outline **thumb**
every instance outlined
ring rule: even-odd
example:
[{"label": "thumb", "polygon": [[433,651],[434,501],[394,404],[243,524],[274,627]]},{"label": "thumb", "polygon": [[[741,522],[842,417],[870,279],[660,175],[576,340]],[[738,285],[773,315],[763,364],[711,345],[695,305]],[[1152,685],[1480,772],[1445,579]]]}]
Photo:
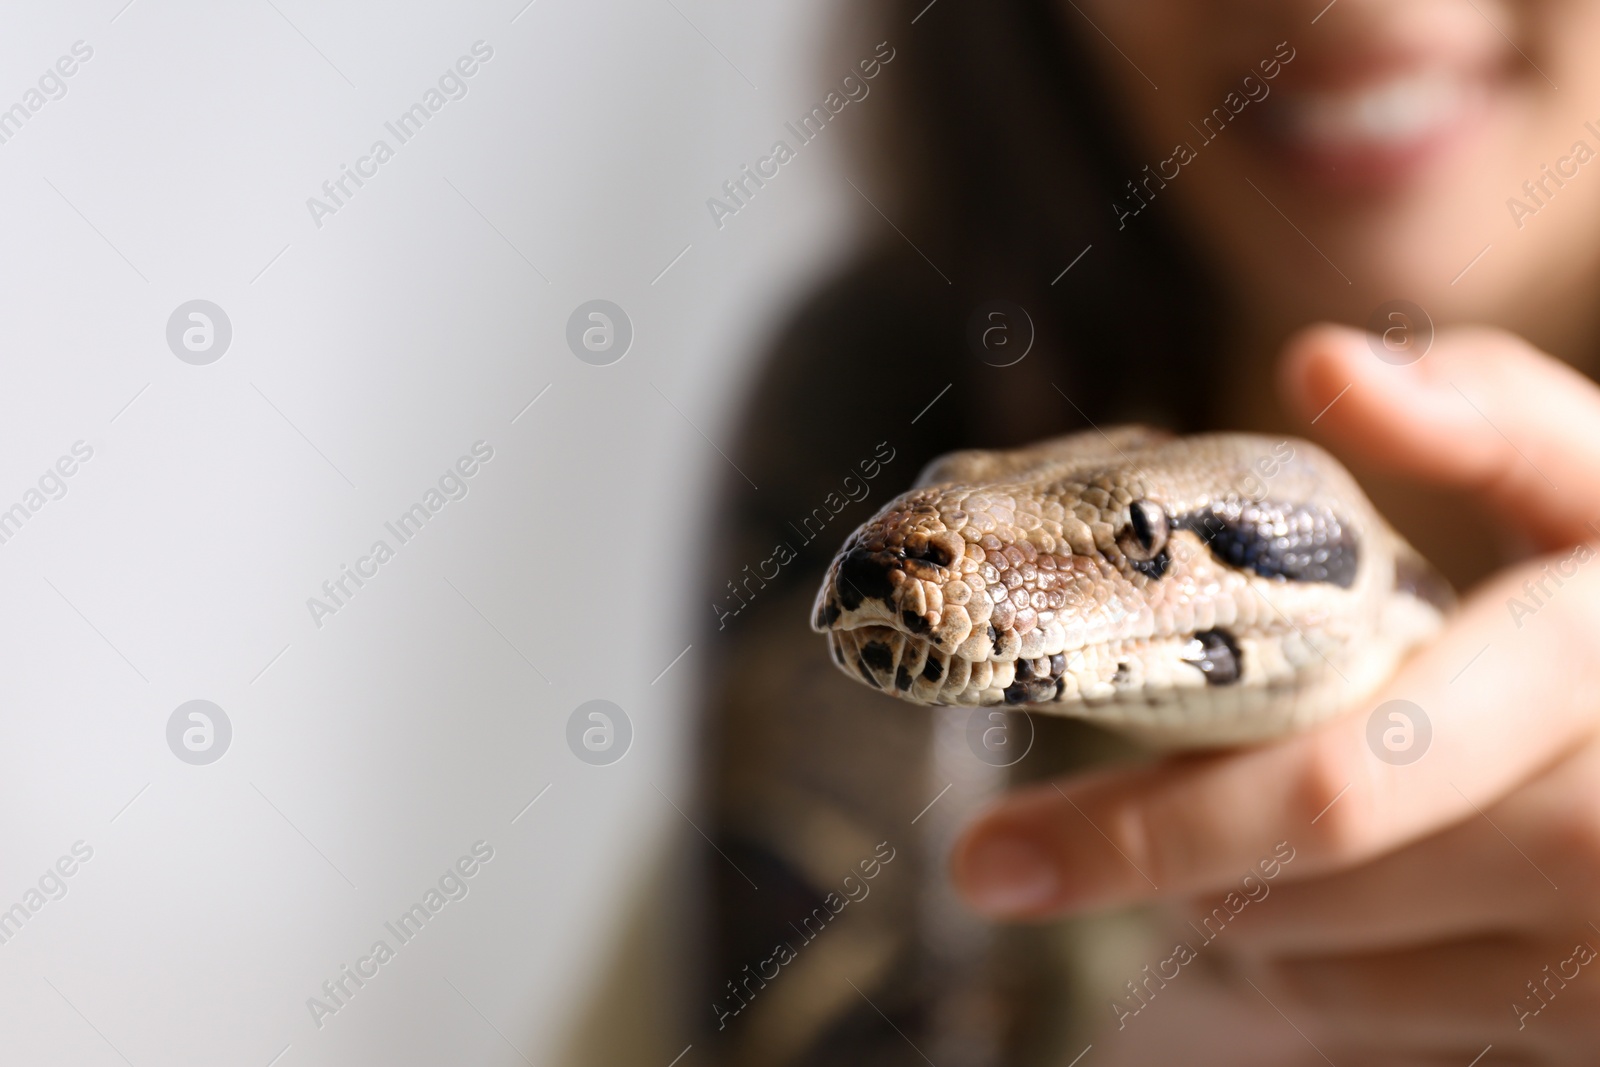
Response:
[{"label": "thumb", "polygon": [[1338,449],[1424,480],[1473,491],[1503,521],[1542,548],[1549,549],[1595,536],[1591,521],[1600,510],[1600,388],[1582,374],[1508,333],[1483,327],[1441,330],[1423,359],[1400,367],[1376,358],[1371,335],[1345,327],[1322,325],[1306,329],[1289,340],[1280,370],[1280,388],[1291,408],[1315,424],[1318,432]]}]

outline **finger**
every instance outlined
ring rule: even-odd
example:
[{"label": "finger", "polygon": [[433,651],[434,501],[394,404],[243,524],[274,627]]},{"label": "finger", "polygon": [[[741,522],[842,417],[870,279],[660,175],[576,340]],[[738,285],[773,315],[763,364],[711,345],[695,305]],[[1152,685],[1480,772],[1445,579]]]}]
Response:
[{"label": "finger", "polygon": [[[1328,1060],[1275,1010],[1270,1002],[1242,982],[1230,982],[1210,973],[1185,969],[1181,978],[1161,986],[1141,986],[1142,998],[1123,989],[1103,990],[1103,1000],[1110,1010],[1099,1007],[1100,1030],[1093,1034],[1093,1067],[1147,1067],[1164,1064],[1181,1064],[1185,1067],[1326,1067]],[[1086,1056],[1082,1067],[1089,1067],[1091,1060]],[[1100,1007],[1092,993],[1089,1001]],[[1462,1060],[1450,1067],[1462,1067]]]},{"label": "finger", "polygon": [[[1591,743],[1485,812],[1439,834],[1352,870],[1306,881],[1268,886],[1232,924],[1223,913],[1230,946],[1257,954],[1343,954],[1380,951],[1497,933],[1535,936],[1600,917],[1600,794],[1600,745]],[[1218,923],[1215,898],[1202,898],[1180,909],[1193,924],[1208,932]]]},{"label": "finger", "polygon": [[1415,363],[1399,367],[1375,358],[1369,334],[1343,327],[1317,326],[1298,334],[1289,344],[1280,371],[1281,390],[1290,404],[1339,450],[1383,463],[1389,469],[1477,492],[1501,519],[1545,549],[1597,536],[1590,522],[1600,517],[1600,388],[1575,370],[1509,334],[1481,327],[1440,331],[1426,355]]},{"label": "finger", "polygon": [[[1496,1041],[1493,1060],[1478,1059],[1488,1041],[1477,1041],[1482,1026],[1448,1028],[1427,1020],[1410,1029],[1391,1025],[1380,1035],[1342,1024],[1346,1018],[1366,1012],[1369,1000],[1353,1005],[1327,1003],[1307,994],[1306,988],[1320,982],[1331,998],[1354,975],[1340,967],[1373,961],[1351,958],[1313,961],[1333,967],[1308,969],[1301,984],[1292,983],[1302,972],[1284,973],[1283,964],[1201,946],[1190,961],[1171,970],[1147,966],[1122,987],[1103,992],[1110,1009],[1094,1039],[1096,1062],[1111,1067],[1171,1063],[1210,1067],[1325,1067],[1328,1063],[1360,1064],[1364,1067],[1466,1067],[1470,1064],[1548,1063],[1547,1057],[1532,1058],[1526,1042],[1519,1048],[1515,1039]],[[1406,1001],[1395,1000],[1389,1008],[1398,1013]],[[1514,1018],[1507,1010],[1503,1020],[1514,1028]],[[1562,960],[1569,948],[1556,953]]]},{"label": "finger", "polygon": [[[1419,651],[1365,707],[1305,734],[1255,749],[1196,757],[1033,787],[1008,796],[975,820],[952,851],[952,874],[957,887],[976,909],[999,917],[1035,917],[1163,895],[1191,895],[1232,885],[1284,842],[1297,856],[1281,872],[1290,881],[1354,866],[1469,818],[1475,818],[1517,784],[1573,749],[1594,732],[1600,677],[1600,566],[1581,567],[1529,618],[1508,618],[1507,601],[1522,594],[1523,572],[1538,573],[1532,563],[1490,580],[1465,602],[1439,641]],[[1389,699],[1407,699],[1432,722],[1432,745],[1419,760],[1402,766],[1383,761],[1367,743],[1367,714]]]},{"label": "finger", "polygon": [[1283,993],[1282,1011],[1311,1030],[1332,1036],[1359,1034],[1367,1047],[1456,1048],[1476,1051],[1491,1043],[1500,1051],[1571,1049],[1580,1038],[1591,1051],[1600,1031],[1600,962],[1593,941],[1576,928],[1568,939],[1483,939],[1352,957],[1281,961],[1271,966],[1274,990]]}]

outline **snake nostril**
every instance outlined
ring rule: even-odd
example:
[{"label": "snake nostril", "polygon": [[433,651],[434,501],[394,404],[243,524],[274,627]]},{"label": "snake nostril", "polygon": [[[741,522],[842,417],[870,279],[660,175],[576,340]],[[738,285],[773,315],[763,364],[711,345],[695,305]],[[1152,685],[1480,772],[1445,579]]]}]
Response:
[{"label": "snake nostril", "polygon": [[953,555],[946,547],[930,540],[924,544],[916,545],[908,545],[906,551],[907,558],[928,562],[940,567],[948,567],[953,561]]},{"label": "snake nostril", "polygon": [[894,587],[889,578],[890,564],[883,554],[858,548],[848,552],[840,563],[838,572],[839,586],[839,597],[846,610],[855,610],[864,598],[886,599],[892,594]]}]

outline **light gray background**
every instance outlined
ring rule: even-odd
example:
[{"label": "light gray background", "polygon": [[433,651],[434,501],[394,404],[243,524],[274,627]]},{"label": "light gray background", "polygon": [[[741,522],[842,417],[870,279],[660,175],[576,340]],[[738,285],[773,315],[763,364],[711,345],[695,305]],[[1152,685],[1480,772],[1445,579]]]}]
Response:
[{"label": "light gray background", "polygon": [[[679,976],[632,938],[641,913],[656,940],[674,913],[659,875],[689,850],[690,745],[707,603],[690,594],[713,481],[731,475],[723,456],[739,391],[769,330],[875,217],[844,181],[833,134],[806,148],[752,205],[717,231],[704,203],[844,73],[821,62],[834,5],[795,0],[568,0],[318,4],[303,0],[101,0],[8,6],[0,20],[0,108],[13,103],[78,39],[95,54],[0,152],[0,508],[11,505],[79,438],[95,455],[0,551],[0,909],[14,903],[80,838],[95,854],[0,952],[0,1062],[22,1064],[499,1064],[572,1062],[582,1016],[643,1030],[661,1015],[645,1002]],[[319,1030],[305,1003],[480,838],[496,850],[471,887]],[[495,458],[337,614],[315,628],[305,603],[480,438]],[[336,216],[314,227],[304,201],[355,158],[480,38],[495,56]],[[563,340],[569,312],[589,299],[613,300],[629,313],[636,335],[627,358],[607,368],[580,363]],[[615,701],[633,721],[633,750],[612,766],[586,766],[565,745],[567,715],[591,698]],[[197,297],[221,305],[233,322],[232,348],[209,367],[179,361],[164,340],[172,309]],[[168,716],[196,698],[216,702],[232,720],[231,749],[207,767],[184,764],[166,746]],[[606,1005],[619,965],[635,992]]]}]

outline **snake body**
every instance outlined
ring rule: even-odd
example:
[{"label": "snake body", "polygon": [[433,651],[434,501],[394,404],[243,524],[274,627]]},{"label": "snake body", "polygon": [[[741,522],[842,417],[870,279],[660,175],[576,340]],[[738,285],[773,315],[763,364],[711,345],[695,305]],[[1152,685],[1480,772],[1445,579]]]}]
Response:
[{"label": "snake body", "polygon": [[1141,425],[1072,434],[1013,451],[963,451],[941,457],[924,470],[916,484],[851,534],[831,564],[815,603],[812,628],[828,635],[835,663],[855,679],[916,704],[994,706],[1085,717],[1165,747],[1207,747],[1260,741],[1300,730],[1371,695],[1411,649],[1437,631],[1453,600],[1448,586],[1375,509],[1349,473],[1327,453],[1307,441],[1228,433],[1177,437]]}]

